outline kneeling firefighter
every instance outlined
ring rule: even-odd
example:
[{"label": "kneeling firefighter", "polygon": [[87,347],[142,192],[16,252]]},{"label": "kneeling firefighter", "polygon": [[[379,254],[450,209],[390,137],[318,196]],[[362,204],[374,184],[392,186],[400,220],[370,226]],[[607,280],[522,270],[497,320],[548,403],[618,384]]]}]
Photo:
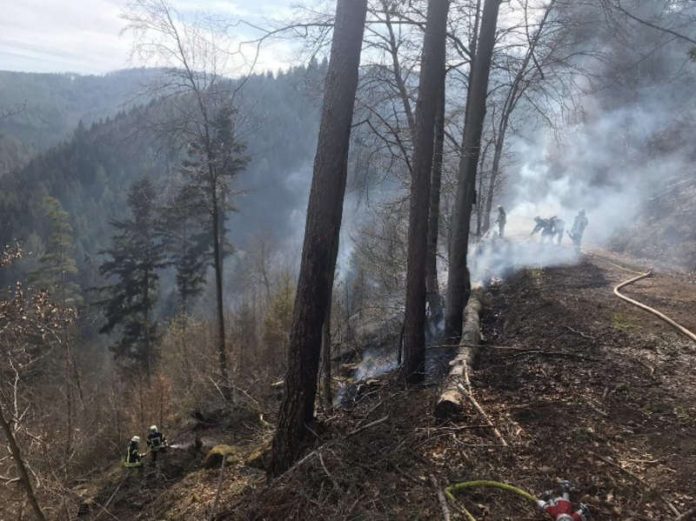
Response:
[{"label": "kneeling firefighter", "polygon": [[134,468],[141,467],[143,463],[142,460],[144,454],[140,453],[140,444],[139,446],[141,440],[139,436],[133,436],[130,441],[127,448],[127,453],[124,462],[124,467],[129,468]]}]

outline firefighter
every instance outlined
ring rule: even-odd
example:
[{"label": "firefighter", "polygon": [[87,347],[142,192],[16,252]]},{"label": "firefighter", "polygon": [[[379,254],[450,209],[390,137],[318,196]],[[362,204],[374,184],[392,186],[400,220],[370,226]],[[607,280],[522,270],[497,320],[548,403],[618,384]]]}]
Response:
[{"label": "firefighter", "polygon": [[500,204],[497,208],[498,212],[497,218],[495,222],[498,226],[499,233],[499,237],[502,238],[504,237],[504,230],[506,223],[506,213],[503,207]]},{"label": "firefighter", "polygon": [[578,253],[581,251],[581,245],[583,236],[585,230],[588,225],[588,220],[584,209],[582,209],[575,218],[571,231],[569,235],[574,244],[575,248]]},{"label": "firefighter", "polygon": [[551,238],[552,243],[555,236],[558,245],[560,245],[562,241],[565,227],[565,222],[561,219],[555,216],[551,218],[552,233]]},{"label": "firefighter", "polygon": [[166,438],[164,436],[159,430],[156,425],[152,425],[149,429],[147,440],[148,447],[152,454],[152,461],[156,463],[157,459],[158,453],[166,448],[167,444]]},{"label": "firefighter", "polygon": [[124,466],[127,468],[135,468],[142,467],[142,459],[144,455],[140,453],[140,442],[141,440],[139,436],[133,436],[128,444],[126,457],[124,461]]},{"label": "firefighter", "polygon": [[534,218],[536,224],[530,235],[534,235],[538,232],[541,232],[541,243],[546,242],[546,240],[553,240],[554,232],[554,221],[555,217],[547,219],[542,218],[538,216]]}]

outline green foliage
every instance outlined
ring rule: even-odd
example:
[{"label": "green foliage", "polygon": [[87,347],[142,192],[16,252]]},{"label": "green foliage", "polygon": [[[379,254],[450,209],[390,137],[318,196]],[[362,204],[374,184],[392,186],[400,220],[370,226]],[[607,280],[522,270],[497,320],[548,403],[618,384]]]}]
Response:
[{"label": "green foliage", "polygon": [[286,273],[282,274],[280,283],[278,288],[271,298],[263,323],[263,332],[262,337],[267,351],[274,357],[280,356],[284,357],[287,347],[289,339],[289,333],[292,322],[295,293],[295,289],[293,280],[290,273]]},{"label": "green foliage", "polygon": [[[71,119],[75,133],[69,140],[32,159],[22,170],[0,175],[0,245],[20,241],[25,244],[32,233],[45,242],[50,232],[42,206],[43,198],[48,195],[57,199],[69,215],[75,238],[74,254],[79,270],[77,281],[84,288],[100,284],[95,278],[98,252],[108,247],[111,234],[109,219],[120,219],[126,206],[126,188],[145,174],[165,190],[174,191],[177,181],[189,181],[203,171],[181,174],[176,166],[188,161],[190,170],[205,164],[200,143],[194,143],[189,152],[188,144],[163,142],[159,132],[173,107],[170,99],[160,99],[93,123],[78,125],[78,119]],[[305,182],[298,182],[297,172],[311,172],[311,160],[315,145],[319,108],[315,98],[325,71],[325,64],[314,68],[299,67],[276,75],[252,75],[236,99],[238,114],[235,131],[244,138],[249,164],[224,165],[224,170],[245,168],[242,182],[223,174],[225,191],[245,192],[234,200],[236,213],[227,216],[230,236],[239,248],[260,230],[270,230],[281,239],[294,231],[293,213],[305,204]],[[4,76],[0,72],[0,88],[4,106],[19,98],[20,91],[37,92],[34,98],[43,102],[17,115],[2,125],[6,136],[21,141],[34,134],[33,125],[42,118],[50,120],[50,108],[63,102],[52,98],[54,80],[62,83],[54,95],[80,98],[80,76],[70,83],[53,75]],[[106,76],[99,80],[98,91],[117,100],[128,85],[134,78],[146,79],[135,70],[131,76],[125,72]],[[30,261],[22,261],[11,272],[0,273],[0,287],[35,270]],[[232,112],[218,111],[217,142],[219,146],[229,139],[223,115],[231,122]],[[237,160],[244,158],[239,144],[234,152]],[[230,157],[223,153],[221,163]]]},{"label": "green foliage", "polygon": [[49,234],[45,246],[45,250],[38,260],[39,267],[30,274],[29,280],[31,284],[47,291],[65,305],[75,306],[80,304],[82,300],[79,285],[75,282],[78,270],[74,255],[74,247],[73,230],[69,220],[69,216],[62,207],[58,200],[47,195],[43,200],[43,211],[48,222]]},{"label": "green foliage", "polygon": [[161,208],[158,226],[158,232],[162,238],[167,257],[167,265],[174,267],[176,274],[176,285],[181,311],[187,314],[192,303],[203,291],[206,280],[206,270],[210,264],[211,246],[211,233],[206,225],[208,221],[208,213],[197,199],[197,190],[187,185],[180,188],[171,200]]},{"label": "green foliage", "polygon": [[164,265],[163,248],[156,235],[156,193],[152,184],[147,178],[132,184],[128,196],[128,204],[132,217],[125,220],[111,222],[115,232],[112,238],[112,246],[103,252],[108,258],[100,267],[100,273],[113,282],[101,290],[107,297],[102,301],[106,322],[99,332],[109,333],[119,326],[121,335],[112,348],[117,357],[143,366],[149,377],[154,357],[154,348],[157,341],[157,323],[153,311],[157,298],[159,277],[158,270]]},{"label": "green foliage", "polygon": [[22,109],[0,123],[0,133],[13,136],[27,152],[42,152],[68,138],[80,121],[91,124],[103,118],[114,116],[118,111],[143,99],[138,97],[145,83],[161,76],[161,71],[157,69],[130,69],[99,76],[92,75],[24,73],[20,72],[0,71],[1,107],[17,107]]}]

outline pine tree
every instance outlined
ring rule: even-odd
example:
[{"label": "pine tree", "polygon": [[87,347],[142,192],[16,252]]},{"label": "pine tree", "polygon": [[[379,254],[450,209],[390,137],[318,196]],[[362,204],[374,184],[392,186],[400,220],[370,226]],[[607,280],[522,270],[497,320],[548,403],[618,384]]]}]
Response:
[{"label": "pine tree", "polygon": [[223,260],[227,249],[225,245],[225,226],[227,213],[230,209],[231,180],[242,171],[248,160],[244,154],[245,146],[235,138],[233,119],[234,110],[225,104],[210,115],[206,109],[204,131],[189,143],[188,159],[184,163],[184,175],[191,203],[207,211],[207,222],[212,248],[212,262],[215,272],[215,282],[218,332],[218,346],[219,368],[223,389],[227,390],[229,380],[225,338],[224,304],[223,291]]},{"label": "pine tree", "polygon": [[39,260],[39,267],[31,273],[29,277],[30,283],[34,286],[48,291],[53,297],[64,305],[75,306],[81,302],[80,290],[79,286],[75,281],[78,271],[77,265],[74,257],[74,248],[73,229],[69,220],[69,215],[63,208],[59,200],[47,195],[42,202],[42,210],[48,222],[49,234],[45,244],[45,249]]},{"label": "pine tree", "polygon": [[366,0],[338,0],[330,59],[326,80],[321,121],[308,208],[301,265],[288,348],[288,369],[285,381],[285,396],[279,415],[269,471],[270,475],[278,475],[286,470],[298,459],[303,447],[303,442],[312,430],[307,428],[313,421],[323,327],[333,284],[347,174],[347,163],[350,137],[367,5]]},{"label": "pine tree", "polygon": [[148,380],[151,375],[157,339],[157,322],[152,313],[157,299],[159,275],[158,270],[164,266],[163,248],[156,234],[156,192],[150,180],[144,179],[134,183],[129,190],[128,205],[132,215],[129,219],[111,222],[114,232],[111,247],[101,253],[109,257],[100,267],[100,273],[111,280],[112,284],[101,289],[108,296],[102,301],[106,322],[99,332],[108,334],[119,327],[120,339],[111,347],[117,358],[126,359],[135,364],[142,365]]},{"label": "pine tree", "polygon": [[161,207],[158,225],[158,232],[161,237],[167,258],[166,263],[175,269],[177,293],[178,293],[180,310],[183,314],[187,315],[193,302],[203,291],[206,281],[206,271],[211,262],[212,241],[206,225],[206,218],[207,212],[197,199],[197,191],[189,185],[180,188],[169,203]]}]

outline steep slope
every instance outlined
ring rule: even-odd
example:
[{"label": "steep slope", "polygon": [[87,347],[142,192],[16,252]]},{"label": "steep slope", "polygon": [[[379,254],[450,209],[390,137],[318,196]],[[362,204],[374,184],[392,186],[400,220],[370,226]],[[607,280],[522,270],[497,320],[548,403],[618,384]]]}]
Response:
[{"label": "steep slope", "polygon": [[[183,146],[167,147],[150,125],[167,110],[167,101],[156,100],[88,126],[80,123],[70,139],[35,158],[23,170],[0,177],[0,245],[19,239],[33,252],[40,251],[46,235],[46,224],[40,205],[44,195],[55,196],[70,215],[76,238],[76,258],[83,272],[83,285],[92,285],[97,252],[107,246],[110,236],[109,220],[122,216],[128,185],[141,176],[151,177],[162,193],[166,191],[181,162]],[[260,75],[249,78],[239,100],[240,139],[245,143],[250,162],[235,184],[235,190],[241,194],[233,201],[237,211],[230,220],[230,239],[237,248],[252,236],[261,233],[279,241],[296,233],[296,213],[304,210],[319,111],[312,95],[321,83],[323,72],[317,65],[309,68],[302,67],[277,75]]]},{"label": "steep slope", "polygon": [[[151,479],[139,487],[138,476],[126,476],[124,471],[110,475],[99,493],[102,502],[111,497],[122,478],[127,490],[137,490],[138,515],[133,517],[128,495],[117,494],[109,511],[120,519],[157,520],[297,520],[312,519],[427,520],[444,518],[437,491],[452,483],[473,480],[496,480],[515,484],[537,496],[556,487],[559,479],[570,479],[576,488],[572,500],[589,504],[593,520],[622,519],[665,521],[694,507],[696,484],[696,407],[693,344],[662,322],[615,298],[611,287],[630,276],[621,266],[625,259],[592,255],[576,266],[523,271],[491,289],[490,301],[482,316],[485,340],[478,363],[470,374],[473,394],[508,444],[504,446],[477,409],[467,402],[464,416],[441,424],[434,419],[433,406],[439,394],[437,387],[405,388],[388,377],[364,383],[350,408],[319,414],[314,445],[290,471],[269,483],[248,456],[253,443],[266,448],[272,431],[266,426],[235,439],[234,427],[217,432],[226,442],[239,447],[240,457],[231,457],[226,468],[201,468],[202,454],[188,475],[172,477],[168,487]],[[687,312],[696,300],[696,291],[681,274],[661,273],[629,291],[631,295],[655,305],[689,327],[696,327],[695,318]],[[473,490],[457,498],[478,519],[539,521],[547,517],[517,496],[496,491]],[[457,504],[449,503],[450,519],[466,519]],[[270,413],[278,403],[266,402],[264,406]]]},{"label": "steep slope", "polygon": [[[46,74],[0,71],[0,111],[11,111],[11,116],[0,121],[0,134],[14,139],[23,145],[27,152],[25,159],[30,155],[42,152],[68,138],[81,120],[87,125],[113,115],[118,111],[133,106],[144,92],[146,85],[162,73],[156,69],[130,69],[99,76],[68,74]],[[22,162],[10,166],[21,166]]]}]

